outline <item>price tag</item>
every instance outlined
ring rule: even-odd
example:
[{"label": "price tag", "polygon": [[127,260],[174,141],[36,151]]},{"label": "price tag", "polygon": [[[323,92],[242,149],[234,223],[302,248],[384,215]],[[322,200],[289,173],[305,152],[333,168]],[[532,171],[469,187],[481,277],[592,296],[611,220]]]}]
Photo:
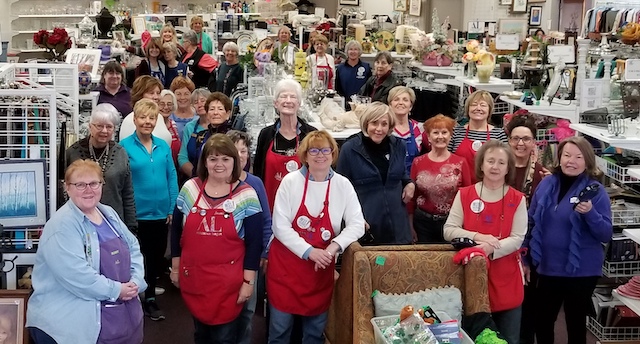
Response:
[{"label": "price tag", "polygon": [[640,59],[627,59],[626,61],[625,72],[625,80],[628,81],[640,81]]},{"label": "price tag", "polygon": [[519,35],[515,34],[497,34],[495,40],[495,46],[497,50],[518,50],[520,46],[520,42]]},{"label": "price tag", "polygon": [[575,62],[575,49],[574,45],[550,45],[547,47],[548,51],[548,59],[550,63],[556,63],[561,61],[566,64]]}]

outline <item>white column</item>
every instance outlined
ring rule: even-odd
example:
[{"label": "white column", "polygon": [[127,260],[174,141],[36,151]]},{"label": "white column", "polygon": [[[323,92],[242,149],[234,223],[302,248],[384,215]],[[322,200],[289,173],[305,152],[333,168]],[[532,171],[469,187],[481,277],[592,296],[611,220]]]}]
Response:
[{"label": "white column", "polygon": [[579,112],[580,106],[580,97],[581,93],[582,81],[586,79],[586,60],[590,41],[591,40],[587,39],[577,38],[578,48],[577,60],[578,68],[575,81],[576,83],[575,92],[576,104]]},{"label": "white column", "polygon": [[602,56],[604,63],[603,89],[603,104],[602,102],[603,107],[609,107],[609,104],[611,92],[610,87],[611,89],[611,67],[612,59],[616,56],[611,54],[603,55]]}]

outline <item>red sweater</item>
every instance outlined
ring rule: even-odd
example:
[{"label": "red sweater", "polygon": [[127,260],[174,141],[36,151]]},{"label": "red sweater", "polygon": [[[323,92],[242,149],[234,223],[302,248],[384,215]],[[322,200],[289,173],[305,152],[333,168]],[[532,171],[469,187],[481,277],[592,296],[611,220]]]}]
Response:
[{"label": "red sweater", "polygon": [[459,188],[473,184],[471,183],[471,171],[468,166],[465,159],[453,154],[446,160],[441,162],[433,162],[427,154],[414,158],[410,173],[411,179],[415,181],[416,185],[414,197],[407,205],[408,214],[413,214],[417,207],[426,212],[433,215],[447,215],[451,209],[451,205]]}]

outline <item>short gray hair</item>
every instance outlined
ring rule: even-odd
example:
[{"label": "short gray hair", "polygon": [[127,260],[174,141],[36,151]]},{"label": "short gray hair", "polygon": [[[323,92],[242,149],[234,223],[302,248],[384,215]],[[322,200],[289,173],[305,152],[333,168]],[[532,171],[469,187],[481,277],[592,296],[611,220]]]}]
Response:
[{"label": "short gray hair", "polygon": [[160,98],[165,97],[163,96],[169,95],[171,96],[173,105],[173,110],[171,111],[175,113],[177,110],[177,99],[175,95],[172,91],[167,89],[163,89],[160,94]]},{"label": "short gray hair", "polygon": [[348,50],[352,48],[355,48],[359,50],[359,53],[361,56],[362,52],[362,46],[358,41],[354,39],[346,43],[345,47],[344,49],[347,54],[348,52]]},{"label": "short gray hair", "polygon": [[242,131],[236,130],[231,130],[226,133],[226,135],[232,140],[234,144],[240,141],[244,141],[245,145],[250,149],[251,148],[252,140],[251,136],[247,133]]},{"label": "short gray hair", "polygon": [[110,103],[101,103],[96,106],[92,111],[90,118],[90,123],[104,122],[107,121],[111,123],[116,127],[119,125],[122,117],[129,114],[120,114],[118,110]]},{"label": "short gray hair", "polygon": [[229,41],[223,45],[222,51],[223,53],[228,49],[236,52],[236,54],[239,54],[239,49],[238,45],[234,42]]},{"label": "short gray hair", "polygon": [[178,51],[177,44],[173,42],[165,42],[162,46],[163,49],[172,51],[176,56],[176,59],[178,55]]},{"label": "short gray hair", "polygon": [[274,99],[277,99],[282,92],[289,91],[294,91],[299,101],[300,105],[302,105],[302,99],[303,101],[302,92],[302,88],[299,82],[293,79],[283,79],[279,81],[275,86]]},{"label": "short gray hair", "polygon": [[188,30],[184,32],[183,31],[182,38],[183,42],[185,41],[189,41],[190,44],[196,45],[198,40],[196,32],[192,30]]},{"label": "short gray hair", "polygon": [[192,104],[196,102],[199,98],[208,98],[211,93],[208,89],[204,88],[198,88],[193,91],[191,95],[191,100]]},{"label": "short gray hair", "polygon": [[389,106],[381,102],[377,101],[367,105],[363,113],[360,118],[360,125],[362,133],[365,137],[369,137],[367,133],[367,129],[370,122],[380,120],[382,117],[387,116],[389,123],[389,130],[386,136],[391,136],[393,132],[395,125],[395,117]]}]

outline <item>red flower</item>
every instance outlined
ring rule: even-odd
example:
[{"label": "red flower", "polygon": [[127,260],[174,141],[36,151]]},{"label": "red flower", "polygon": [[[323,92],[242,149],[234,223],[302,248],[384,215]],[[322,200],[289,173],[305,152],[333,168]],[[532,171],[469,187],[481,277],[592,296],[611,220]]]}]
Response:
[{"label": "red flower", "polygon": [[61,35],[57,33],[54,33],[48,37],[47,42],[48,45],[54,46],[60,43],[65,43],[64,39]]},{"label": "red flower", "polygon": [[38,32],[34,34],[33,39],[35,44],[36,43],[38,45],[44,45],[48,37],[49,33],[47,30],[39,30]]}]

